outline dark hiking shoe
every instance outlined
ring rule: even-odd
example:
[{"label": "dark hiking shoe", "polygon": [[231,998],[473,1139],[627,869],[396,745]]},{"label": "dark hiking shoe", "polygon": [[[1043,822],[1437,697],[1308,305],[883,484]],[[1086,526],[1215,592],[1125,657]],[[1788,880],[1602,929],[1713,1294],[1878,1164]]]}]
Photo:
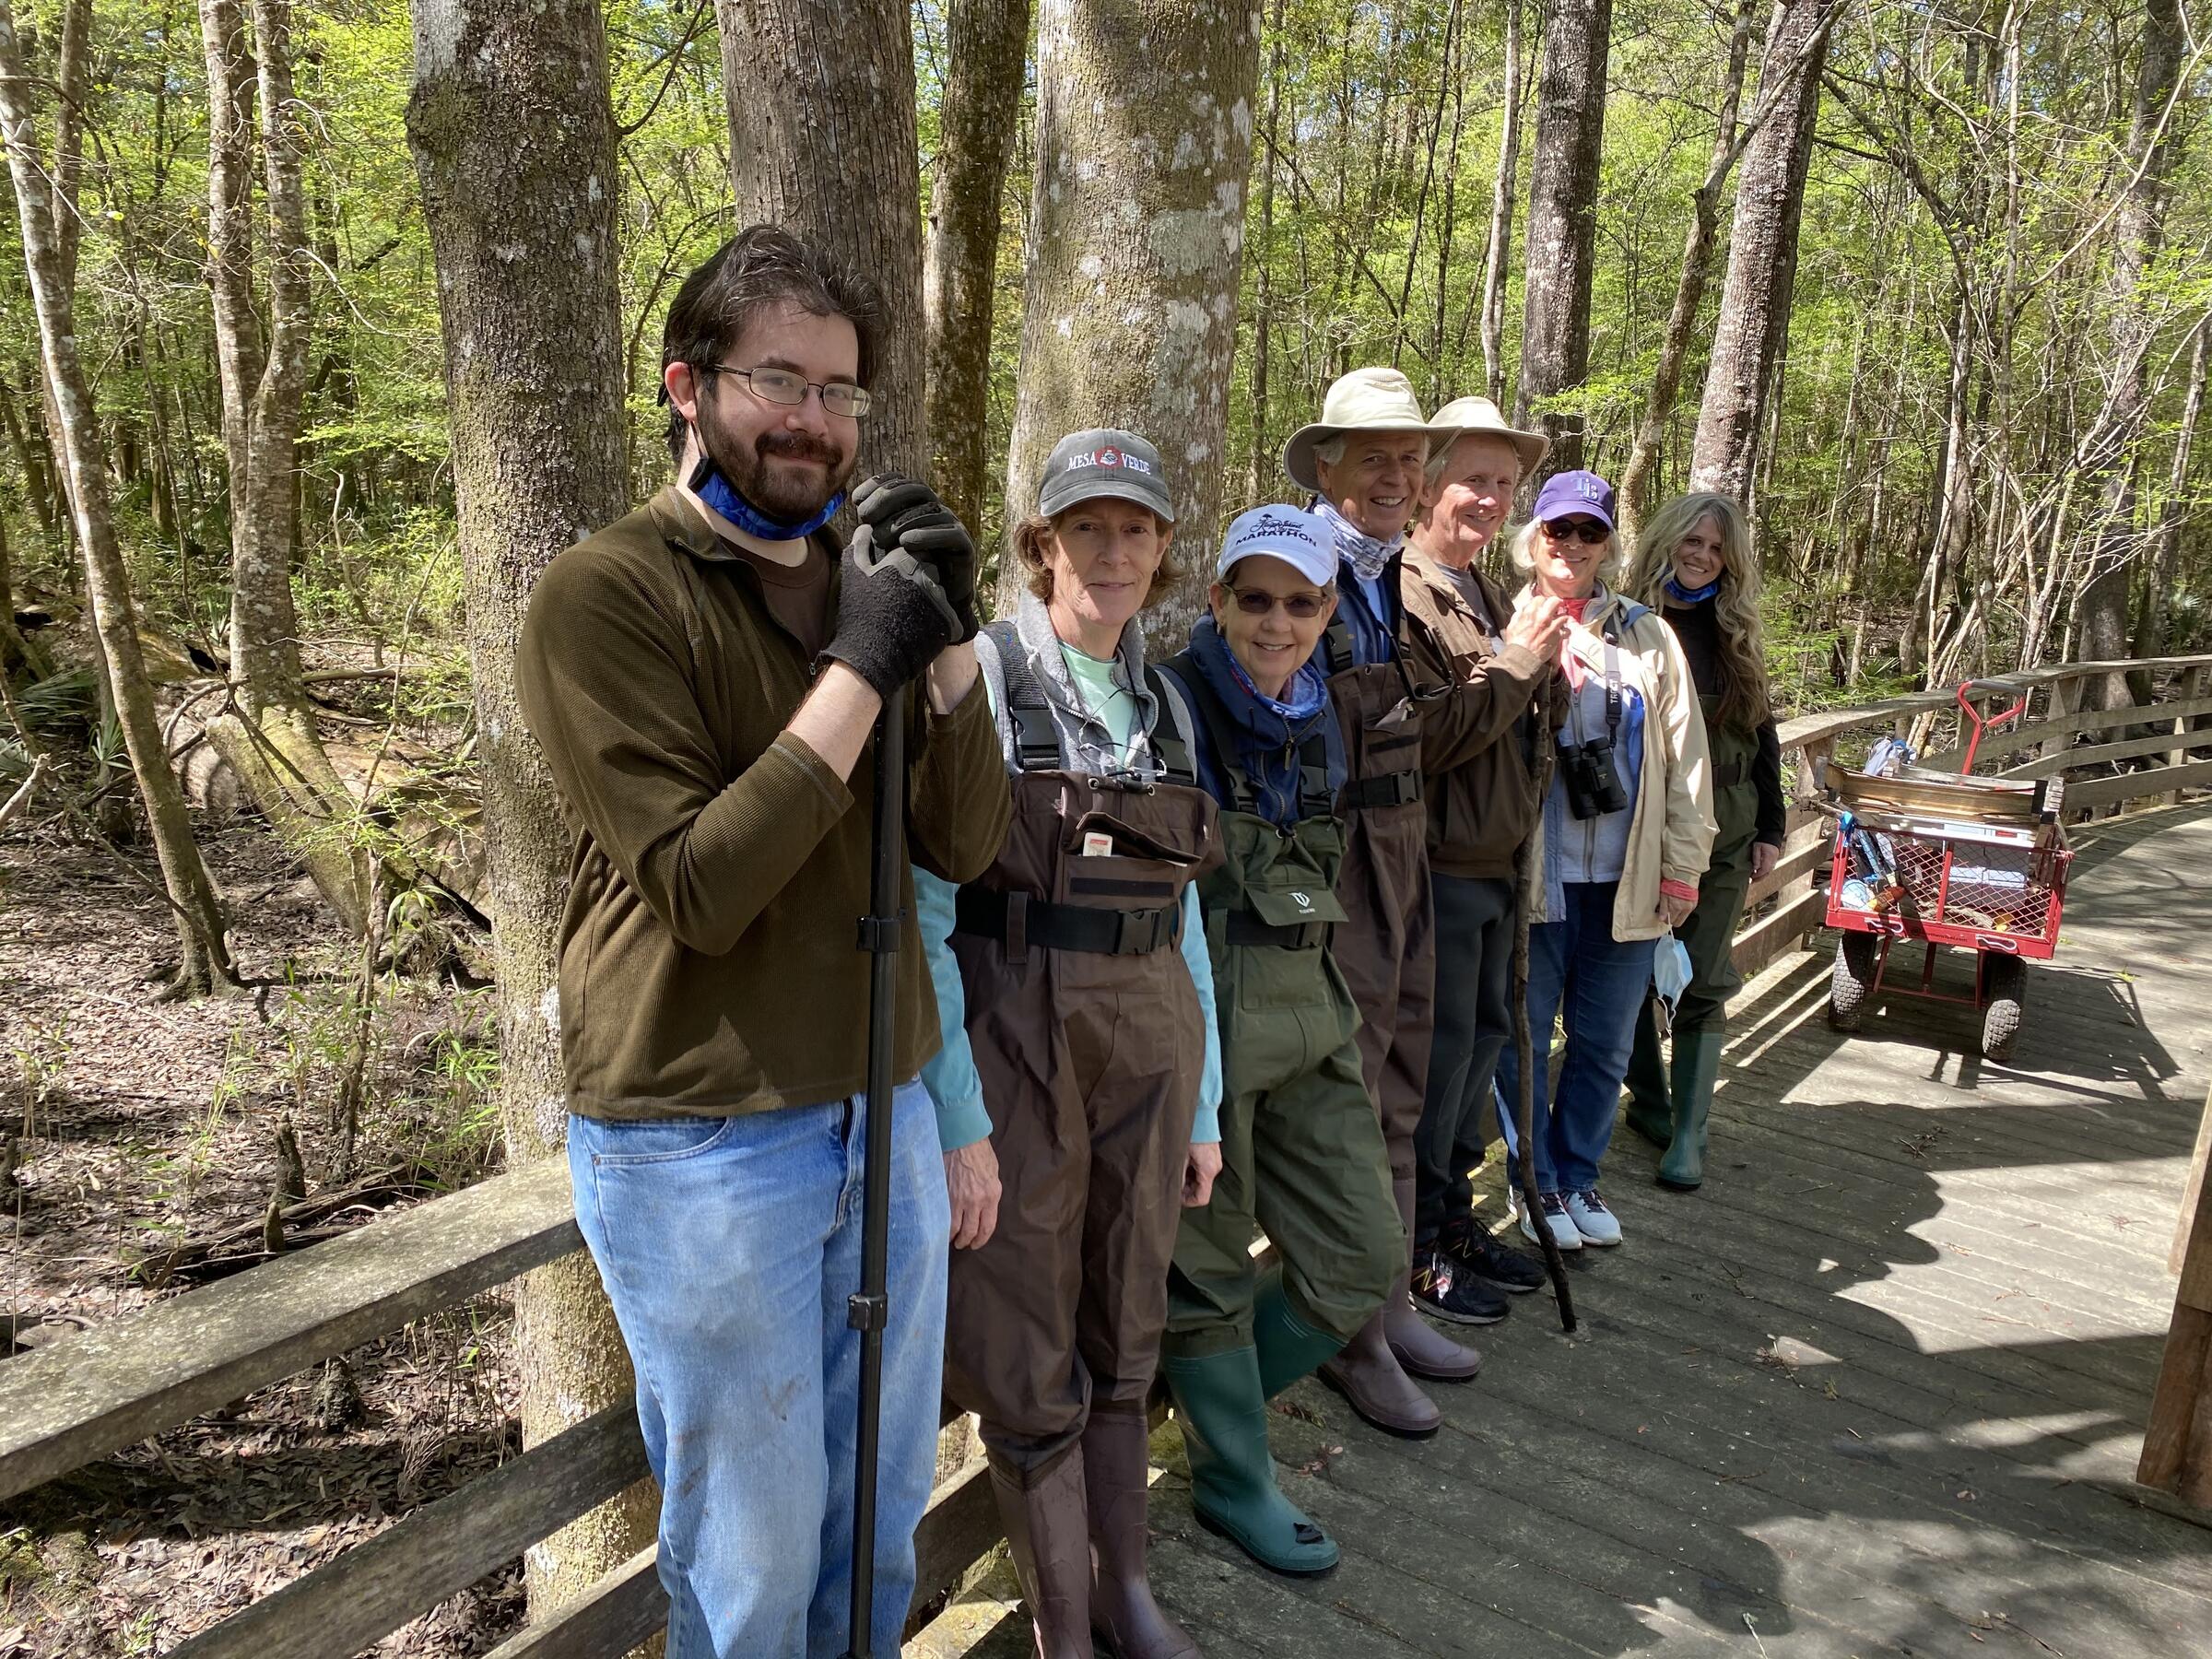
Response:
[{"label": "dark hiking shoe", "polygon": [[1509,1307],[1503,1297],[1465,1270],[1457,1257],[1441,1249],[1431,1249],[1417,1254],[1411,1283],[1411,1295],[1417,1307],[1442,1320],[1462,1324],[1492,1324],[1508,1316]]},{"label": "dark hiking shoe", "polygon": [[1447,1226],[1439,1239],[1440,1247],[1457,1261],[1460,1279],[1473,1278],[1490,1287],[1514,1294],[1531,1293],[1546,1283],[1547,1273],[1541,1262],[1496,1240],[1489,1232],[1470,1220]]}]

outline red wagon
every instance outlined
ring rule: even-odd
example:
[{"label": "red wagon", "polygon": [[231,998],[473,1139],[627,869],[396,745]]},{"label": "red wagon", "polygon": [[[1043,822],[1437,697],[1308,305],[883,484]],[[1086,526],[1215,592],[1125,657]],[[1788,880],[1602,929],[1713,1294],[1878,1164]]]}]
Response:
[{"label": "red wagon", "polygon": [[[1890,776],[1838,771],[1829,781],[1838,819],[1825,921],[1841,933],[1831,973],[1829,1018],[1837,1030],[1857,1030],[1867,999],[1879,989],[1976,1006],[1983,1014],[1982,1053],[1999,1062],[2008,1056],[2019,1028],[2028,960],[2051,958],[2058,941],[2070,852],[2061,823],[2063,782],[1973,778],[1971,768],[1983,732],[2018,717],[2027,700],[1986,718],[1972,704],[1972,682],[1959,688],[1958,701],[1971,731],[1958,774],[1907,767]],[[1943,946],[1971,949],[1977,956],[1976,987],[1971,999],[1936,991],[1936,950]],[[1915,985],[1888,975],[1892,948],[1908,939],[1926,946]]]}]

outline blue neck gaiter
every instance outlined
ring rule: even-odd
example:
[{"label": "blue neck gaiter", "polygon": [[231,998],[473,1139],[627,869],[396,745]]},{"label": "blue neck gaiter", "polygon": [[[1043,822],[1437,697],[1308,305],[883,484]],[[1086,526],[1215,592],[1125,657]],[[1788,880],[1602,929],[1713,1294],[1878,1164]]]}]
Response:
[{"label": "blue neck gaiter", "polygon": [[688,481],[690,488],[716,513],[749,535],[772,542],[802,539],[824,526],[845,503],[845,493],[840,490],[814,515],[793,524],[770,518],[746,500],[716,467],[711,457],[702,456]]},{"label": "blue neck gaiter", "polygon": [[1700,588],[1692,591],[1683,588],[1676,577],[1670,574],[1663,584],[1666,594],[1684,606],[1693,606],[1703,603],[1716,594],[1720,584],[1719,578]]}]

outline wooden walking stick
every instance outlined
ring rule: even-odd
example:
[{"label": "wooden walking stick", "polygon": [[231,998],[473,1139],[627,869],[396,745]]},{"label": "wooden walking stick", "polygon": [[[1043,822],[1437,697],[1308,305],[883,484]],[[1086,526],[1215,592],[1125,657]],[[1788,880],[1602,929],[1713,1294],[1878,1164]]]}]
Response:
[{"label": "wooden walking stick", "polygon": [[[1543,1211],[1535,1182],[1533,1146],[1533,1040],[1527,1001],[1530,925],[1535,886],[1542,877],[1538,859],[1535,856],[1535,829],[1532,829],[1515,854],[1516,882],[1512,979],[1518,1090],[1515,1111],[1515,1173],[1521,1206],[1537,1237],[1566,1335],[1578,1329],[1564,1258]],[[1548,790],[1553,769],[1552,750],[1547,733],[1537,744],[1537,759],[1532,774],[1535,825],[1541,826],[1543,803]]]}]

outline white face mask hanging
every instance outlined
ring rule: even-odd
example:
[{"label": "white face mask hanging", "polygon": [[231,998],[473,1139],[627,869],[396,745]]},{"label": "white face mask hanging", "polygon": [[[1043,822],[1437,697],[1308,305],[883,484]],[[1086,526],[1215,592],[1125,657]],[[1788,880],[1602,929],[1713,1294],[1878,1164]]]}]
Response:
[{"label": "white face mask hanging", "polygon": [[1669,928],[1659,939],[1653,961],[1653,977],[1654,1018],[1660,1037],[1670,1033],[1672,1019],[1695,974],[1687,947]]}]

